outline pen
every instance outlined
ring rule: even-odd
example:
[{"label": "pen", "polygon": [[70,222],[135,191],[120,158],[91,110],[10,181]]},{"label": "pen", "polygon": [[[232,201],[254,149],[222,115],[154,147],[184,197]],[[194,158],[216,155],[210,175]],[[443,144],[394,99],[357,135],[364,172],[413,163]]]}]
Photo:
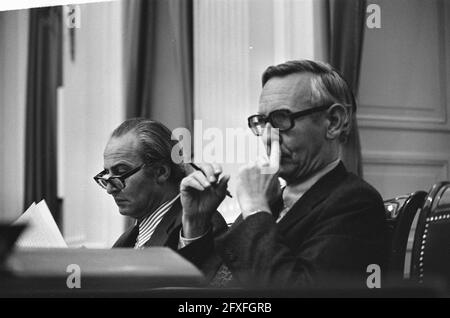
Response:
[{"label": "pen", "polygon": [[[201,169],[200,167],[199,167],[195,164],[191,162],[190,165],[196,170],[201,171],[204,175],[204,173]],[[231,198],[232,198],[232,196],[227,189],[226,194],[227,196]]]}]

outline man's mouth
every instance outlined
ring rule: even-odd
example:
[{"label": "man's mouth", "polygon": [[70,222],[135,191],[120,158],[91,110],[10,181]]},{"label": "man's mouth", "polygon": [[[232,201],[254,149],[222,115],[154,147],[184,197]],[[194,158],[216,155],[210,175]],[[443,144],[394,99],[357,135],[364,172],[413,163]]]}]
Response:
[{"label": "man's mouth", "polygon": [[127,200],[123,199],[119,199],[115,198],[114,201],[115,199],[116,204],[119,204],[117,205],[125,203]]}]

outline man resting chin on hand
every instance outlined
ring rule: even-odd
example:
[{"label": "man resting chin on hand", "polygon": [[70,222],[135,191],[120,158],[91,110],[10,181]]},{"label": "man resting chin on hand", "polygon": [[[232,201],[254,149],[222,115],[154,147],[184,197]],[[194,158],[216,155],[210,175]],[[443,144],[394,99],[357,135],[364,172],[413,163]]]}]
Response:
[{"label": "man resting chin on hand", "polygon": [[[387,259],[388,251],[387,229],[382,198],[376,190],[358,176],[348,172],[339,158],[340,145],[346,141],[350,131],[356,105],[352,92],[340,74],[328,64],[305,60],[288,62],[267,68],[262,77],[263,87],[260,99],[258,113],[248,118],[249,126],[256,136],[261,136],[269,147],[267,158],[242,168],[238,176],[237,197],[242,214],[228,231],[208,244],[220,258],[222,265],[211,282],[212,286],[237,286],[255,288],[300,288],[323,287],[331,288],[356,287],[366,287],[367,265],[378,264],[383,272]],[[190,175],[181,182],[181,200],[183,208],[182,228],[184,237],[193,239],[207,236],[209,219],[225,196],[228,177],[219,178],[222,170],[216,165],[202,165],[202,171]],[[286,181],[286,186],[280,190],[279,177]]]}]

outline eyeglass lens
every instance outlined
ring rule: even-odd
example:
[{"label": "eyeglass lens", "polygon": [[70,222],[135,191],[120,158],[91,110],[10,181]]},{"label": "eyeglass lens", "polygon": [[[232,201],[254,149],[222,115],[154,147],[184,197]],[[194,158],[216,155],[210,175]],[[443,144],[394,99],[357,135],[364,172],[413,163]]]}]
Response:
[{"label": "eyeglass lens", "polygon": [[106,189],[109,182],[114,187],[121,190],[122,189],[124,188],[124,184],[123,183],[120,179],[116,178],[105,179],[100,178],[98,181],[99,185]]},{"label": "eyeglass lens", "polygon": [[[289,113],[281,111],[275,111],[269,115],[269,119],[271,124],[273,128],[276,128],[282,131],[287,130],[291,127],[291,118],[289,117]],[[266,120],[264,116],[257,116],[251,117],[249,121],[249,125],[252,131],[255,135],[260,136],[263,134],[264,129],[266,125]]]},{"label": "eyeglass lens", "polygon": [[275,128],[277,128],[282,131],[290,128],[291,124],[291,120],[289,116],[289,113],[281,111],[277,111],[270,114],[270,119],[271,125]]}]

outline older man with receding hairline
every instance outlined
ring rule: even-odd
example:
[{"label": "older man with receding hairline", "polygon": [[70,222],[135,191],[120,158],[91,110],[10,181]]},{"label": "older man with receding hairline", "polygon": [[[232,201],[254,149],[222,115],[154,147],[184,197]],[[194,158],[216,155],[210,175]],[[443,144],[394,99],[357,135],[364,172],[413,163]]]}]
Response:
[{"label": "older man with receding hairline", "polygon": [[[226,230],[227,226],[222,216],[216,211],[209,220],[207,225],[210,230],[193,244],[188,244],[190,241],[181,235],[182,206],[180,200],[180,182],[186,174],[184,164],[177,164],[171,159],[172,149],[176,146],[178,141],[172,139],[172,132],[160,122],[144,118],[134,118],[125,121],[114,130],[105,148],[104,155],[104,170],[94,177],[95,181],[113,197],[118,207],[120,214],[133,218],[135,222],[115,243],[113,247],[132,248],[138,249],[156,246],[167,246],[175,250],[200,268],[207,276],[215,273],[217,264],[209,262],[205,265],[203,256],[213,249],[209,244],[210,240],[209,235],[213,238]],[[202,259],[198,258],[201,250]]]},{"label": "older man with receding hairline", "polygon": [[[269,157],[243,167],[238,175],[237,197],[242,214],[229,230],[215,241],[216,252],[220,255],[223,265],[212,282],[213,286],[233,286],[277,288],[341,287],[346,286],[366,287],[367,267],[371,264],[379,264],[383,270],[387,256],[387,229],[382,198],[376,190],[358,176],[348,172],[340,159],[340,144],[346,141],[351,128],[351,119],[357,108],[352,92],[341,75],[328,64],[306,60],[288,62],[267,68],[262,77],[263,87],[259,103],[258,113],[248,118],[248,125],[255,134],[262,137],[268,145]],[[188,238],[197,236],[208,231],[208,221],[217,207],[214,203],[221,201],[225,195],[226,183],[208,192],[208,177],[220,178],[220,166],[204,164],[202,173],[189,174],[181,183],[181,199],[183,206],[183,235]],[[286,187],[280,188],[279,177],[286,182]],[[262,134],[269,129],[272,133]]]}]

